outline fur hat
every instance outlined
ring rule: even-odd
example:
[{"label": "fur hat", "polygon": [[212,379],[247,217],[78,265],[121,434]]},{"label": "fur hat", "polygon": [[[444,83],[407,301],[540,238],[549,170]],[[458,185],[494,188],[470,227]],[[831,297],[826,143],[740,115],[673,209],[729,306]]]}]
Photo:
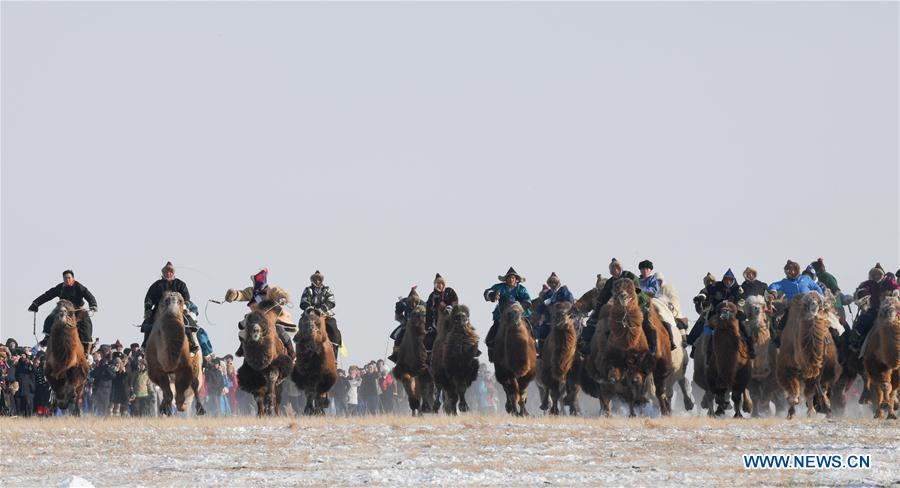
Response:
[{"label": "fur hat", "polygon": [[310,277],[310,282],[315,282],[317,279],[322,281],[323,283],[324,281],[324,275],[318,270],[316,270]]},{"label": "fur hat", "polygon": [[798,272],[798,274],[800,270],[800,266],[799,263],[789,260],[788,259],[784,267],[785,272],[786,271],[792,268],[795,268]]},{"label": "fur hat", "polygon": [[644,260],[640,262],[638,266],[639,270],[647,268],[648,269],[653,270],[653,264],[650,260]]},{"label": "fur hat", "polygon": [[549,286],[550,282],[555,280],[558,284],[560,281],[560,280],[558,276],[555,272],[551,272],[551,274],[547,279],[546,281]]},{"label": "fur hat", "polygon": [[814,261],[809,265],[813,267],[817,274],[821,274],[825,272],[825,270],[824,261],[822,257],[820,257],[815,261]]},{"label": "fur hat", "polygon": [[513,267],[510,267],[508,271],[507,271],[505,275],[498,276],[498,280],[501,281],[505,281],[505,280],[508,276],[512,275],[516,277],[519,283],[523,283],[525,282],[525,278],[520,275],[515,271]]},{"label": "fur hat", "polygon": [[411,287],[411,288],[407,298],[412,297],[414,296],[418,298],[419,296],[416,289],[417,289],[417,285],[415,285]]},{"label": "fur hat", "polygon": [[621,268],[621,264],[619,260],[616,258],[612,258],[612,259],[609,264],[609,268],[611,269],[612,268],[615,266],[617,266]]},{"label": "fur hat", "polygon": [[714,275],[713,275],[709,272],[708,272],[703,279],[703,281],[704,285],[708,286],[715,283],[717,281]]},{"label": "fur hat", "polygon": [[756,269],[749,266],[748,265],[743,272],[743,277],[747,280],[749,281],[751,279],[747,276],[752,273],[754,277],[758,276],[758,273]]},{"label": "fur hat", "polygon": [[868,274],[870,280],[875,281],[879,281],[884,278],[885,274],[883,269],[880,264],[881,263],[876,263],[876,266],[871,269]]},{"label": "fur hat", "polygon": [[161,270],[161,274],[165,275],[167,271],[171,271],[172,273],[176,272],[173,264],[171,261],[167,261],[167,262]]},{"label": "fur hat", "polygon": [[439,274],[441,273],[436,273],[434,280],[434,282],[435,284],[439,282],[444,283],[446,283],[445,282],[444,278]]}]

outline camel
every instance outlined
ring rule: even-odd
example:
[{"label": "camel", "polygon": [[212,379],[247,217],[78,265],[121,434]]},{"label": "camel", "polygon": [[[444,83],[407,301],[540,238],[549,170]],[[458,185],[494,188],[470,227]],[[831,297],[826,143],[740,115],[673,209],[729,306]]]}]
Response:
[{"label": "camel", "polygon": [[394,378],[400,380],[408,397],[409,406],[413,416],[433,411],[434,397],[434,381],[427,363],[427,353],[424,342],[426,331],[426,310],[424,305],[419,304],[406,320],[405,326],[406,330],[400,345],[396,364],[392,371]]},{"label": "camel", "polygon": [[771,339],[769,316],[767,312],[768,306],[764,297],[756,295],[747,298],[744,305],[745,323],[754,345],[757,355],[753,363],[748,390],[752,403],[752,417],[759,417],[761,408],[768,411],[770,403],[775,402],[777,413],[783,404],[783,399],[775,375],[775,367],[777,348]]},{"label": "camel", "polygon": [[44,372],[54,394],[57,408],[66,412],[71,404],[74,407],[71,412],[76,416],[80,416],[80,406],[89,369],[83,343],[80,340],[76,325],[79,314],[85,311],[76,311],[74,306],[69,300],[59,300],[52,314],[53,320],[47,351],[47,358]]},{"label": "camel", "polygon": [[[664,386],[673,374],[673,367],[667,332],[655,307],[649,307],[646,318],[638,303],[637,293],[633,281],[629,279],[618,279],[613,286],[613,298],[610,302],[607,319],[610,333],[607,341],[605,359],[607,367],[608,377],[610,381],[626,391],[625,398],[629,405],[629,416],[635,416],[635,407],[645,402],[647,385],[646,380],[652,376],[655,391],[662,415],[671,415],[670,401]],[[650,351],[642,327],[645,318],[655,331],[657,338],[656,351]]]},{"label": "camel", "polygon": [[281,393],[280,385],[291,373],[293,361],[276,330],[276,322],[282,311],[281,301],[266,299],[259,303],[244,319],[245,338],[243,342],[244,362],[237,371],[238,383],[241,389],[253,395],[257,404],[257,416],[270,415],[278,416]]},{"label": "camel", "polygon": [[[862,381],[862,389],[858,401],[860,405],[869,403],[872,395],[868,387],[869,383],[868,376],[861,355],[851,347],[851,334],[845,334],[836,339],[836,344],[841,367],[839,376],[832,389],[832,399],[835,412],[839,414],[844,412],[846,405],[846,393],[853,385],[859,376]],[[870,302],[868,296],[854,302],[858,308],[858,316],[866,312],[869,308]]]},{"label": "camel", "polygon": [[685,348],[686,340],[686,318],[681,316],[678,294],[671,285],[667,284],[662,286],[663,296],[652,298],[651,303],[656,310],[661,320],[667,323],[675,336],[674,342],[676,346],[670,353],[673,373],[669,376],[664,387],[670,403],[674,395],[674,385],[678,385],[681,393],[685,410],[692,411],[694,407],[693,395],[690,390],[686,374],[689,361],[689,356]]},{"label": "camel", "polygon": [[334,350],[329,339],[325,325],[326,316],[310,306],[299,319],[299,330],[295,339],[297,357],[291,375],[291,379],[297,387],[305,392],[306,400],[304,415],[324,415],[329,403],[327,394],[336,382],[337,378],[336,360],[334,354]]},{"label": "camel", "polygon": [[168,291],[164,292],[156,309],[153,326],[147,341],[145,356],[150,379],[162,389],[163,399],[159,406],[159,412],[163,415],[171,415],[173,396],[173,385],[175,406],[180,413],[186,411],[185,394],[189,388],[193,393],[197,415],[205,414],[199,395],[200,378],[202,373],[202,354],[190,355],[188,340],[185,333],[184,314],[185,304],[181,293]]},{"label": "camel", "polygon": [[897,392],[900,387],[900,292],[895,290],[889,295],[882,298],[875,324],[869,333],[861,353],[867,375],[868,390],[873,394],[875,401],[873,405],[876,420],[885,416],[890,419],[896,419],[897,399]]},{"label": "camel", "polygon": [[573,305],[567,302],[560,302],[552,305],[549,312],[551,327],[548,337],[545,341],[543,353],[537,364],[537,385],[539,389],[541,398],[541,410],[549,410],[550,415],[559,415],[560,411],[559,407],[560,399],[566,396],[568,379],[575,358],[577,337],[575,323],[572,313],[574,312]]},{"label": "camel", "polygon": [[737,305],[724,300],[718,305],[714,315],[710,319],[710,324],[713,329],[711,348],[707,351],[706,362],[707,383],[715,396],[716,409],[709,405],[709,416],[724,416],[727,404],[726,396],[729,389],[734,407],[734,418],[742,418],[741,409],[743,399],[745,411],[752,412],[752,401],[745,393],[750,380],[752,368],[746,344],[740,334]]},{"label": "camel", "polygon": [[503,311],[499,325],[494,353],[495,376],[497,380],[503,387],[507,398],[505,406],[507,413],[522,416],[528,415],[525,405],[527,398],[526,388],[534,377],[537,358],[535,344],[530,331],[530,326],[526,320],[523,307],[518,303],[512,303]]},{"label": "camel", "polygon": [[438,335],[435,341],[432,360],[432,367],[435,383],[444,393],[444,412],[449,415],[455,415],[459,412],[467,412],[469,408],[465,396],[467,389],[477,378],[479,363],[477,358],[479,338],[471,323],[469,307],[457,304],[442,311],[438,321]]},{"label": "camel", "polygon": [[831,407],[829,392],[836,375],[837,361],[836,348],[829,329],[830,320],[825,299],[816,292],[796,296],[791,300],[788,323],[782,332],[781,343],[776,362],[776,375],[778,382],[785,391],[789,407],[787,418],[792,419],[796,412],[795,406],[800,402],[801,393],[805,396],[808,415],[813,415],[817,410],[830,415]]}]

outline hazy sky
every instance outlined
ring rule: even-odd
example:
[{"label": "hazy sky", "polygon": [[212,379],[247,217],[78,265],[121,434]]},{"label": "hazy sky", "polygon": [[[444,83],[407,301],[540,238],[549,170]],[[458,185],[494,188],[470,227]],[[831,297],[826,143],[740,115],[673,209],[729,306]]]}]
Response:
[{"label": "hazy sky", "polygon": [[[869,3],[337,3],[2,3],[2,318],[0,335],[30,342],[32,316],[25,308],[69,267],[100,301],[93,331],[105,341],[138,342],[144,292],[168,259],[187,283],[219,355],[235,351],[236,323],[247,309],[242,304],[209,305],[210,325],[201,313],[207,298],[222,299],[226,288],[249,286],[251,273],[267,264],[271,283],[287,288],[296,299],[314,269],[321,269],[336,295],[338,321],[354,363],[384,355],[393,321],[393,303],[416,283],[425,296],[437,271],[471,308],[482,338],[490,324],[490,307],[480,294],[513,264],[534,295],[552,270],[578,295],[590,288],[614,255],[632,269],[646,257],[680,289],[686,309],[704,274],[755,265],[764,281],[778,280],[787,257],[806,264],[820,255],[847,291],[863,280],[876,259],[892,270],[900,262],[898,3]],[[38,324],[52,307],[42,306]]]}]

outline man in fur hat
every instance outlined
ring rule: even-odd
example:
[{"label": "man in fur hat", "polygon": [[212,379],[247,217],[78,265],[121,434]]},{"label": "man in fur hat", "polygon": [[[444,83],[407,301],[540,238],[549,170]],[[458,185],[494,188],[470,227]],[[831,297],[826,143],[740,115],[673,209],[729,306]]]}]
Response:
[{"label": "man in fur hat", "polygon": [[712,290],[717,281],[714,275],[709,272],[703,278],[704,287],[693,299],[695,311],[700,315],[686,338],[688,345],[693,346],[689,357],[694,358],[694,344],[701,336],[704,330],[707,315],[711,309],[710,302],[710,298],[713,294]]},{"label": "man in fur hat", "polygon": [[639,263],[639,274],[640,272],[639,286],[640,290],[650,298],[660,295],[661,287],[659,281],[653,271],[653,263],[648,260],[644,260]]},{"label": "man in fur hat", "polygon": [[311,307],[326,315],[326,331],[334,349],[336,359],[338,356],[338,351],[342,343],[342,337],[337,325],[334,315],[335,300],[334,295],[329,286],[324,285],[324,276],[318,269],[310,277],[311,286],[306,287],[302,292],[300,304],[300,309],[304,312]]},{"label": "man in fur hat", "polygon": [[845,316],[843,296],[836,279],[832,274],[826,271],[823,258],[820,257],[809,265],[814,271],[818,281],[821,286],[830,290],[835,299],[834,305],[839,315],[842,324],[846,326],[846,316]]},{"label": "man in fur hat", "polygon": [[575,303],[574,296],[565,285],[561,285],[561,280],[553,271],[546,281],[539,296],[540,302],[536,308],[535,314],[540,317],[540,324],[537,328],[536,332],[538,357],[540,357],[544,343],[550,332],[551,328],[551,319],[550,310],[553,304],[562,302]]},{"label": "man in fur hat", "polygon": [[488,349],[489,361],[493,362],[493,351],[497,330],[502,312],[509,305],[515,302],[520,303],[524,311],[526,321],[530,322],[532,312],[531,307],[531,298],[527,290],[522,284],[526,280],[515,271],[511,266],[506,274],[497,278],[501,281],[483,292],[484,300],[491,302],[498,302],[492,313],[493,322],[485,339],[485,343]]},{"label": "man in fur hat", "polygon": [[768,284],[757,279],[757,270],[748,266],[743,272],[744,282],[739,286],[742,290],[742,294],[741,298],[745,300],[751,296],[758,296],[765,297],[768,286]]},{"label": "man in fur hat", "polygon": [[[270,287],[267,282],[268,268],[264,268],[250,277],[253,285],[242,290],[232,289],[226,290],[225,302],[246,301],[251,311],[257,310],[258,305],[264,301],[270,300],[283,305],[289,301],[289,295],[284,289],[277,287]],[[295,357],[295,350],[291,336],[296,333],[297,327],[293,322],[291,315],[287,307],[281,306],[281,312],[276,320],[276,330],[291,357]],[[246,337],[245,323],[246,316],[238,323],[240,344],[235,356],[243,357],[243,342]]]},{"label": "man in fur hat", "polygon": [[[86,300],[92,313],[97,311],[97,301],[90,291],[83,285],[75,280],[73,270],[66,270],[62,273],[63,282],[48,290],[33,301],[28,310],[36,313],[41,305],[55,298],[70,300],[76,309],[83,309]],[[92,338],[92,322],[89,313],[78,312],[77,328],[80,340],[84,345],[85,351],[89,354]],[[42,331],[45,337],[40,342],[40,346],[46,346],[53,324],[54,318],[52,313],[45,318]]]},{"label": "man in fur hat", "polygon": [[445,279],[438,273],[436,273],[433,285],[433,289],[425,303],[426,309],[426,317],[427,333],[425,339],[425,347],[430,352],[436,339],[437,329],[438,311],[442,310],[449,306],[451,307],[459,304],[458,297],[454,289],[446,286]]},{"label": "man in fur hat", "polygon": [[868,280],[861,283],[857,288],[854,294],[856,300],[868,299],[868,308],[858,316],[849,337],[852,348],[858,351],[867,335],[874,325],[880,306],[880,302],[883,296],[898,288],[895,276],[890,273],[886,274],[879,262],[869,271]]},{"label": "man in fur hat", "polygon": [[412,286],[408,296],[397,301],[395,305],[395,320],[400,323],[388,336],[394,340],[394,344],[392,354],[388,356],[388,359],[396,363],[397,355],[401,341],[405,333],[405,327],[407,319],[412,313],[421,303],[421,301],[416,289],[416,286]]},{"label": "man in fur hat", "polygon": [[193,336],[197,329],[197,322],[188,312],[197,313],[197,306],[191,302],[187,285],[179,279],[175,278],[175,267],[169,260],[161,270],[161,279],[156,281],[149,287],[144,300],[144,320],[141,326],[141,332],[145,333],[141,347],[146,349],[146,343],[152,329],[156,308],[165,291],[177,292],[182,295],[186,308],[185,315],[185,330],[191,354],[197,353],[199,346]]},{"label": "man in fur hat", "polygon": [[[784,265],[785,278],[769,285],[768,290],[771,293],[783,293],[785,301],[789,304],[794,296],[814,292],[824,296],[824,293],[820,286],[811,278],[807,275],[802,275],[800,269],[799,263],[789,260]],[[790,307],[787,307],[785,312],[776,327],[776,334],[773,340],[776,346],[780,346],[780,334],[788,322],[788,318]]]},{"label": "man in fur hat", "polygon": [[[651,299],[661,294],[661,283],[657,276],[653,271],[654,267],[652,262],[648,260],[644,260],[639,263],[640,280],[639,278],[638,295],[645,295],[645,300],[642,310],[646,319],[649,309]],[[645,320],[643,328],[651,351],[655,349],[655,330],[649,326],[649,322]],[[664,321],[662,322],[666,328],[670,342],[671,351],[676,349],[673,332],[670,324]]]},{"label": "man in fur hat", "polygon": [[748,353],[750,359],[755,359],[756,354],[753,342],[745,325],[745,316],[743,311],[744,301],[742,287],[737,285],[735,276],[730,268],[725,273],[722,280],[716,283],[711,287],[710,304],[708,310],[712,311],[716,309],[721,302],[728,301],[734,303],[738,308],[738,312],[737,316],[738,320],[740,333],[747,347]]}]

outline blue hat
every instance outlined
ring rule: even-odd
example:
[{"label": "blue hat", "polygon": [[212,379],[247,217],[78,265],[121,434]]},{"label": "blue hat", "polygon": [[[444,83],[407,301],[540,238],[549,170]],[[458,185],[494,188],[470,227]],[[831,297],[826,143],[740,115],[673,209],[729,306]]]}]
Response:
[{"label": "blue hat", "polygon": [[726,278],[730,278],[734,280],[736,280],[736,279],[731,269],[729,268],[725,273],[723,276],[723,280]]}]

